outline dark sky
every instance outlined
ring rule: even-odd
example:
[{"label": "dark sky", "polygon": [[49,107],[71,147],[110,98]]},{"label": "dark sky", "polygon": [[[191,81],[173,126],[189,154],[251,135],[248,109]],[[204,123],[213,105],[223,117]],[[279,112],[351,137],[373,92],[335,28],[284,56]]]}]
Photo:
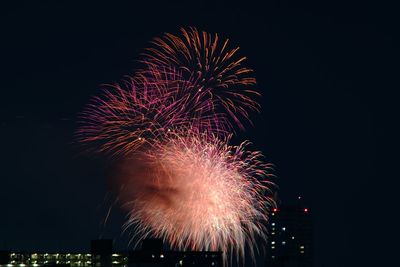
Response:
[{"label": "dark sky", "polygon": [[391,168],[398,161],[391,138],[399,120],[397,111],[398,99],[398,47],[397,8],[388,1],[308,1],[268,1],[252,2],[207,3],[195,0],[161,4],[151,0],[144,3],[110,1],[106,3],[82,1],[73,4],[69,1],[14,2],[0,7],[0,101],[1,167],[0,190],[0,249],[77,250],[88,249],[90,238],[113,237],[120,248],[126,248],[127,236],[120,233],[125,214],[115,209],[105,227],[101,224],[110,203],[105,177],[108,166],[103,160],[80,155],[79,149],[72,145],[77,115],[92,96],[99,93],[99,84],[118,82],[123,76],[133,73],[138,55],[153,37],[166,32],[177,32],[181,26],[195,26],[200,29],[219,33],[241,46],[241,54],[248,56],[248,66],[253,68],[262,94],[263,113],[254,116],[254,125],[244,135],[275,164],[282,203],[289,203],[300,193],[308,202],[314,218],[316,266],[374,266],[384,262],[389,263],[398,243],[396,239],[398,226],[393,219],[398,209],[396,174]]}]

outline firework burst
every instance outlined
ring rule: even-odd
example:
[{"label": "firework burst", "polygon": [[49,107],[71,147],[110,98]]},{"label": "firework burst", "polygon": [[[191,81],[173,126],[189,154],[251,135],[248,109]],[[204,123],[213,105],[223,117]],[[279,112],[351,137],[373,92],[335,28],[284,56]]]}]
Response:
[{"label": "firework burst", "polygon": [[249,142],[245,142],[238,146],[228,146],[229,138],[223,140],[203,134],[191,133],[173,133],[167,142],[157,144],[157,149],[148,151],[146,155],[149,162],[144,181],[143,174],[131,178],[136,182],[129,197],[130,201],[125,204],[129,212],[129,220],[126,226],[134,226],[139,239],[150,235],[164,239],[173,247],[178,249],[235,251],[238,255],[243,255],[247,244],[252,254],[256,245],[255,236],[265,237],[265,225],[268,219],[267,211],[274,202],[270,195],[273,184],[268,181],[270,164],[263,163],[261,153],[248,151],[246,147]]},{"label": "firework burst", "polygon": [[215,106],[213,110],[221,110],[229,116],[239,127],[243,129],[241,118],[249,119],[249,111],[254,110],[258,111],[260,107],[253,97],[261,95],[256,90],[252,89],[256,83],[255,78],[251,75],[253,71],[243,66],[246,58],[236,55],[240,47],[230,48],[228,39],[222,39],[216,34],[212,35],[206,32],[200,32],[195,28],[186,29],[182,27],[180,36],[167,33],[161,38],[155,38],[152,42],[153,47],[147,48],[145,55],[145,63],[153,67],[174,67],[182,71],[184,78],[193,84],[193,88],[192,93],[195,93],[197,101],[208,101],[212,99]]},{"label": "firework burst", "polygon": [[249,119],[249,111],[259,110],[259,104],[252,98],[260,94],[253,89],[256,80],[251,76],[252,70],[242,66],[246,58],[237,56],[238,48],[229,48],[229,41],[220,39],[217,34],[213,35],[192,28],[182,30],[182,37],[166,33],[163,37],[154,39],[153,46],[147,49],[143,59],[145,67],[120,84],[106,87],[102,95],[94,98],[81,115],[81,125],[76,134],[78,140],[97,151],[119,156],[127,161],[124,179],[115,181],[119,192],[118,197],[130,216],[125,228],[135,229],[134,239],[141,240],[149,236],[162,238],[176,249],[209,250],[222,250],[225,256],[232,255],[243,256],[247,245],[252,255],[257,246],[256,237],[266,238],[265,228],[270,207],[274,205],[272,195],[273,183],[269,181],[271,165],[263,161],[261,153],[247,150],[247,141],[238,146],[229,146],[233,124],[243,128],[242,118]]},{"label": "firework burst", "polygon": [[208,101],[198,102],[187,92],[192,90],[191,83],[182,79],[180,73],[172,69],[148,69],[146,73],[142,72],[133,78],[129,78],[123,83],[105,87],[101,96],[94,97],[91,102],[81,114],[81,125],[76,134],[78,141],[99,152],[104,152],[114,155],[126,156],[135,152],[141,147],[146,144],[151,147],[154,140],[162,140],[166,134],[175,129],[189,127],[199,132],[226,133],[227,129],[223,127],[226,117],[221,112],[209,114],[214,105]]}]

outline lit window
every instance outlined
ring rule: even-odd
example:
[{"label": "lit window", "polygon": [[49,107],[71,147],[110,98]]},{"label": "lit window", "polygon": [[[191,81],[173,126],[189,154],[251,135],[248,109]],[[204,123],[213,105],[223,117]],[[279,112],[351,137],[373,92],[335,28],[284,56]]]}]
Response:
[{"label": "lit window", "polygon": [[300,246],[300,249],[304,249],[304,246]]},{"label": "lit window", "polygon": [[292,235],[292,240],[295,239],[294,235],[293,237]]},{"label": "lit window", "polygon": [[304,254],[304,251],[300,251],[301,254]]},{"label": "lit window", "polygon": [[275,226],[275,223],[270,224],[273,226]]},{"label": "lit window", "polygon": [[273,235],[275,235],[275,232],[270,233]]},{"label": "lit window", "polygon": [[271,244],[275,244],[275,241],[272,241]]},{"label": "lit window", "polygon": [[282,241],[282,245],[285,245],[287,243],[284,241]]},{"label": "lit window", "polygon": [[271,246],[271,249],[275,249],[275,246]]},{"label": "lit window", "polygon": [[283,227],[282,230],[285,231],[286,229],[286,227]]},{"label": "lit window", "polygon": [[152,258],[155,258],[155,256],[156,255],[152,254]]},{"label": "lit window", "polygon": [[164,255],[162,254],[161,253],[160,258],[164,258]]},{"label": "lit window", "polygon": [[271,256],[274,260],[275,256],[274,255]]}]

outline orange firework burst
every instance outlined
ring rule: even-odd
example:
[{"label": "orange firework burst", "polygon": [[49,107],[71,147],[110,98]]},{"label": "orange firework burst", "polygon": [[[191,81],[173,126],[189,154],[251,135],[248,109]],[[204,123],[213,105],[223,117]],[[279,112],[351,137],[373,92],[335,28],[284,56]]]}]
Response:
[{"label": "orange firework burst", "polygon": [[198,101],[203,101],[206,99],[215,99],[216,109],[220,107],[230,116],[239,127],[244,128],[240,118],[241,117],[248,119],[250,110],[259,110],[259,105],[253,98],[260,95],[257,91],[251,88],[256,84],[255,78],[251,76],[252,70],[242,65],[246,58],[236,55],[240,47],[230,48],[228,39],[224,40],[219,38],[218,34],[212,35],[206,32],[200,32],[195,28],[185,29],[181,28],[182,36],[179,36],[167,33],[161,38],[155,38],[152,42],[153,46],[147,49],[144,62],[154,67],[168,67],[172,66],[182,71],[184,78],[192,83],[196,93],[201,92],[198,97]]}]

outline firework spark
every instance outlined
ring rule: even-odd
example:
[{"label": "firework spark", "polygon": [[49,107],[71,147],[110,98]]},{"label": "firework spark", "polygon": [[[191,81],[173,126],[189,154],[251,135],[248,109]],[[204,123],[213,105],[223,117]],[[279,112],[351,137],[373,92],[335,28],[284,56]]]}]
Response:
[{"label": "firework spark", "polygon": [[243,129],[243,124],[240,119],[241,117],[249,119],[249,111],[254,110],[258,111],[260,106],[253,98],[260,95],[258,91],[252,89],[256,83],[255,78],[251,76],[252,70],[243,66],[246,57],[240,57],[236,55],[240,47],[230,48],[228,39],[224,40],[219,38],[218,34],[212,35],[206,32],[200,32],[195,28],[181,28],[182,36],[179,36],[167,33],[161,38],[156,38],[152,41],[153,46],[147,49],[145,55],[145,63],[153,67],[174,67],[182,71],[184,78],[192,83],[194,91],[197,101],[208,101],[212,99],[215,105],[214,110],[222,109],[239,127]]},{"label": "firework spark", "polygon": [[222,140],[208,135],[173,133],[167,142],[158,144],[158,149],[148,151],[146,154],[149,160],[145,171],[140,171],[131,177],[134,182],[127,188],[129,201],[124,204],[129,213],[129,220],[127,226],[134,226],[139,239],[150,235],[166,240],[172,247],[180,249],[209,250],[235,251],[239,255],[243,255],[247,244],[252,254],[256,245],[255,236],[265,237],[265,226],[268,219],[267,211],[274,203],[270,195],[273,184],[267,180],[271,166],[261,160],[262,156],[260,152],[251,152],[246,149],[248,142],[244,142],[239,146],[228,146],[229,138]]}]

